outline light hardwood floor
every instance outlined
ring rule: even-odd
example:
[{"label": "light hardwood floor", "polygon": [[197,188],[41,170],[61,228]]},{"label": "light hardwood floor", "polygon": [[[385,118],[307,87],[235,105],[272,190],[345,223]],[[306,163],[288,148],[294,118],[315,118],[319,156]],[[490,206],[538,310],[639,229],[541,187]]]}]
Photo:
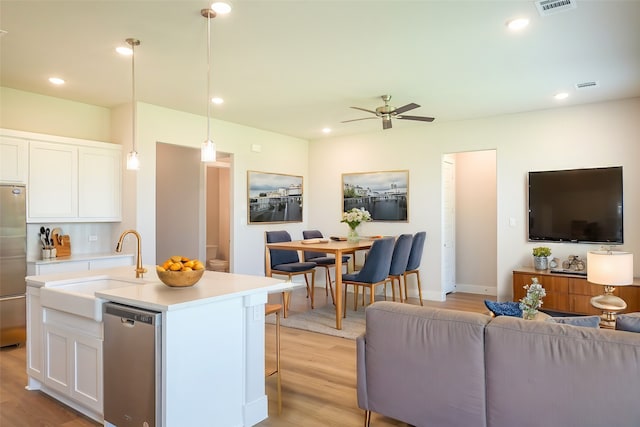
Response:
[{"label": "light hardwood floor", "polygon": [[[281,414],[277,414],[275,376],[266,380],[269,403],[269,418],[260,423],[260,427],[289,427],[362,426],[364,412],[357,407],[355,341],[336,337],[282,327],[281,354],[283,409]],[[53,427],[91,427],[100,425],[39,392],[25,390],[26,378],[26,357],[25,348],[8,347],[0,350],[0,427],[30,427],[34,426]],[[425,301],[426,306],[454,309],[477,312],[487,312],[483,302],[486,296],[458,293],[449,295],[446,302]],[[266,363],[269,368],[274,362],[274,326],[266,324]],[[395,420],[374,414],[372,418],[372,425],[379,427],[407,425]],[[304,290],[295,293],[292,302],[296,307],[308,305]],[[316,289],[315,305],[332,304],[325,296],[323,289]],[[417,305],[417,298],[409,302]]]}]

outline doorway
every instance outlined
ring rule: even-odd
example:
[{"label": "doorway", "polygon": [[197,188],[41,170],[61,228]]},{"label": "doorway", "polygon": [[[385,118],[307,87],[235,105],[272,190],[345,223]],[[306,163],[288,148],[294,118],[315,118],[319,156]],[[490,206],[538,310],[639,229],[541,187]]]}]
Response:
[{"label": "doorway", "polygon": [[206,172],[206,268],[215,271],[230,272],[232,268],[230,250],[231,240],[230,232],[231,228],[231,185],[230,174],[232,157],[228,154],[218,153],[218,161],[207,165]]},{"label": "doorway", "polygon": [[497,199],[496,150],[479,151],[444,154],[442,162],[442,184],[443,192],[442,217],[443,248],[442,253],[442,299],[449,292],[462,292],[491,295],[497,295]]}]

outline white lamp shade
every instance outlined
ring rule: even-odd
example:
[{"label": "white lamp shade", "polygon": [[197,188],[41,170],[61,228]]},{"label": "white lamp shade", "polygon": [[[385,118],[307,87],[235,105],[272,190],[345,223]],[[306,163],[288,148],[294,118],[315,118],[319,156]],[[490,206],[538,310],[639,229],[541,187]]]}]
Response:
[{"label": "white lamp shade", "polygon": [[587,253],[587,280],[591,283],[614,286],[621,286],[628,285],[633,283],[633,253],[614,251],[593,251]]}]

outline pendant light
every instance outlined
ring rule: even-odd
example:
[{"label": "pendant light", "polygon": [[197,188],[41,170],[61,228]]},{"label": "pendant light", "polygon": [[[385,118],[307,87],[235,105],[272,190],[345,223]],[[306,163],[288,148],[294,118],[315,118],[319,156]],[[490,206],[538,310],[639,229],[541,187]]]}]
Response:
[{"label": "pendant light", "polygon": [[212,4],[210,8],[204,9],[201,10],[201,15],[207,19],[207,138],[201,145],[201,162],[216,162],[216,147],[210,135],[211,129],[211,108],[212,98],[210,89],[211,81],[211,19],[215,18],[218,13],[225,14],[231,10],[230,6],[226,3],[221,2],[217,2]]},{"label": "pendant light", "polygon": [[128,153],[126,167],[129,170],[139,170],[139,166],[140,164],[137,150],[136,149],[136,102],[135,79],[135,46],[140,46],[140,41],[133,38],[128,38],[124,41],[131,46],[132,82],[132,133],[132,151]]}]

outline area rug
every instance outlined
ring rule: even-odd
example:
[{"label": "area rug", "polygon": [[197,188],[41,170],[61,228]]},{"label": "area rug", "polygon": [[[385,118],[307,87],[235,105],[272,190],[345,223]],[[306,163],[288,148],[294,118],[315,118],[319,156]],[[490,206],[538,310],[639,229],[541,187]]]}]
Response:
[{"label": "area rug", "polygon": [[[340,337],[350,339],[354,339],[365,331],[365,310],[360,304],[357,311],[353,311],[353,303],[351,298],[349,298],[347,309],[347,317],[342,319],[342,329],[337,331],[336,326],[335,306],[331,303],[312,309],[308,306],[305,308],[290,307],[287,318],[281,318],[281,326],[298,329]],[[265,320],[266,323],[275,324],[275,316],[268,316]]]}]

